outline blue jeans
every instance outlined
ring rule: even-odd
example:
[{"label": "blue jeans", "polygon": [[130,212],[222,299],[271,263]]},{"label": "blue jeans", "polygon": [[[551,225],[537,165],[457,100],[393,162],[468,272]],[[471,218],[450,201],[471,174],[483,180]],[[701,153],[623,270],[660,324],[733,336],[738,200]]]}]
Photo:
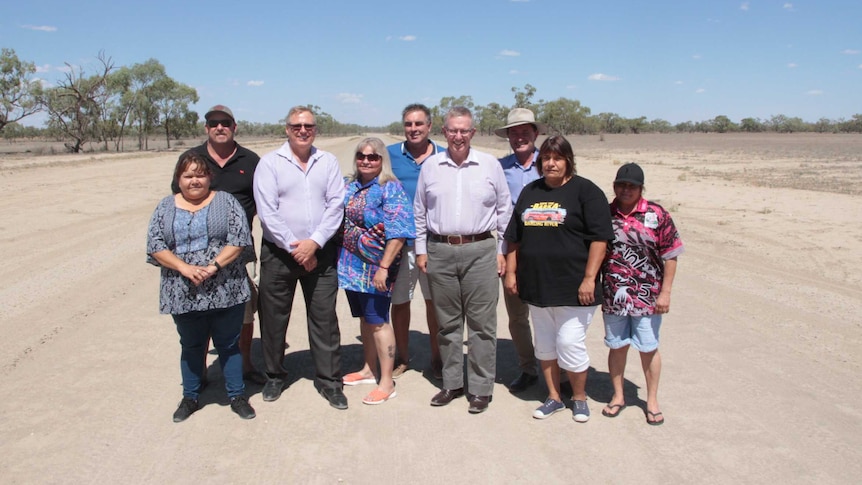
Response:
[{"label": "blue jeans", "polygon": [[242,359],[238,344],[245,308],[245,302],[225,309],[218,309],[190,312],[173,316],[180,337],[181,351],[181,371],[184,397],[198,399],[202,377],[204,372],[205,356],[208,349],[208,340],[210,336],[218,354],[218,358],[224,377],[227,394],[229,398],[243,395],[245,389],[242,374]]}]

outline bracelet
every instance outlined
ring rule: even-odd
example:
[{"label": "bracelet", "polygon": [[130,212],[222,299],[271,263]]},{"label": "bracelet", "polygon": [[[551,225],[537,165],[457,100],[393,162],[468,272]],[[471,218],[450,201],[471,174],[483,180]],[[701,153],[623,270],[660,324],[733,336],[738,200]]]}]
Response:
[{"label": "bracelet", "polygon": [[380,269],[387,270],[388,272],[389,268],[390,267],[379,266]]},{"label": "bracelet", "polygon": [[222,270],[222,266],[214,259],[211,264],[214,265],[217,269],[218,270]]}]

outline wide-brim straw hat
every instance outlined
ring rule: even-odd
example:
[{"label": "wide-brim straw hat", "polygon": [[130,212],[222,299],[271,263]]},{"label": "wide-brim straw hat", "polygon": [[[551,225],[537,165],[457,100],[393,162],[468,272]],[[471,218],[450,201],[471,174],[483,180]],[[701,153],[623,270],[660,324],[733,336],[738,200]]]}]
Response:
[{"label": "wide-brim straw hat", "polygon": [[507,124],[504,126],[495,130],[494,132],[498,137],[507,138],[507,130],[512,127],[527,124],[533,124],[538,130],[538,134],[545,134],[548,132],[548,128],[545,124],[536,122],[534,113],[530,110],[525,108],[514,108],[509,113],[507,117]]}]

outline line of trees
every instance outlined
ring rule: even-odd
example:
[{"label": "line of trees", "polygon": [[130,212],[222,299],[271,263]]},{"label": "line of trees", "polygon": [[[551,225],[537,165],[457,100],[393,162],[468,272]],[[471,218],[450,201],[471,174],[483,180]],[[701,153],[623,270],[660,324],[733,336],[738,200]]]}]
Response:
[{"label": "line of trees", "polygon": [[0,82],[2,105],[0,112],[0,128],[5,136],[20,134],[27,136],[35,133],[16,123],[25,117],[42,111],[47,114],[46,127],[37,134],[65,140],[69,152],[80,152],[88,142],[99,144],[105,149],[123,150],[126,135],[133,133],[137,136],[139,150],[147,149],[149,135],[159,132],[164,134],[169,148],[171,140],[192,134],[199,134],[198,114],[190,109],[190,105],[199,102],[199,97],[195,89],[168,76],[163,65],[154,59],[131,66],[116,67],[111,59],[102,52],[97,57],[97,66],[89,69],[67,63],[63,77],[50,86],[43,86],[42,82],[34,78],[35,66],[31,63],[20,61],[13,50],[4,48],[0,54]]},{"label": "line of trees", "polygon": [[[63,141],[70,152],[80,152],[86,144],[95,144],[105,150],[123,151],[126,136],[136,136],[138,150],[148,150],[148,139],[154,135],[163,135],[169,148],[172,139],[201,135],[203,128],[199,114],[189,108],[200,100],[195,89],[168,76],[164,66],[156,59],[118,68],[104,52],[98,54],[96,67],[85,68],[67,63],[63,77],[50,86],[35,78],[36,69],[33,63],[20,60],[12,49],[3,48],[0,54],[0,133],[4,138],[49,137]],[[745,118],[736,123],[723,115],[704,121],[673,124],[663,119],[626,118],[614,113],[604,112],[596,114],[577,100],[562,98],[550,101],[535,100],[536,88],[527,83],[523,88],[511,87],[515,104],[507,106],[494,102],[483,106],[475,104],[471,96],[444,96],[438,105],[431,107],[434,125],[439,129],[442,125],[442,116],[453,106],[464,106],[472,110],[477,131],[488,136],[504,124],[508,112],[515,107],[530,108],[536,115],[538,120],[561,134],[595,134],[773,132],[862,133],[862,114],[854,114],[851,119],[830,120],[823,118],[813,123],[780,114],[767,119]],[[317,106],[308,105],[316,114],[319,134],[341,136],[374,131],[387,131],[395,136],[403,133],[401,122],[396,121],[385,127],[372,127],[340,122]],[[238,121],[239,135],[284,137],[284,119],[274,123]],[[38,112],[47,113],[45,128],[26,127],[17,122]]]},{"label": "line of trees", "polygon": [[[475,104],[471,96],[444,97],[437,106],[431,107],[433,125],[439,129],[442,125],[442,117],[452,106],[465,106],[473,112],[475,125],[479,134],[490,135],[498,128],[504,126],[508,112],[515,107],[528,108],[534,112],[538,121],[547,125],[555,132],[566,135],[582,134],[698,133],[761,132],[794,133],[803,132],[831,133],[862,133],[862,114],[856,114],[849,120],[831,120],[823,118],[811,124],[800,118],[776,115],[768,119],[744,118],[737,124],[722,114],[710,120],[696,122],[688,121],[674,124],[662,119],[649,120],[645,117],[626,118],[614,113],[604,112],[593,115],[590,108],[582,105],[580,101],[564,98],[548,101],[543,100],[533,101],[537,90],[528,83],[522,88],[513,87],[514,105],[508,106],[492,103],[484,106]],[[386,128],[389,133],[395,135],[403,133],[401,122],[396,120]]]}]

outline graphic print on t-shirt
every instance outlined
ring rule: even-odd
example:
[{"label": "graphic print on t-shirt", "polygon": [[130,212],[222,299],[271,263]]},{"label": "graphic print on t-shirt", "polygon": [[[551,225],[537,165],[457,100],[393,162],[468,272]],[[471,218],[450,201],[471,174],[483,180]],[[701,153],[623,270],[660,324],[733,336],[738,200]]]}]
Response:
[{"label": "graphic print on t-shirt", "polygon": [[522,219],[525,226],[547,226],[556,227],[561,224],[565,219],[567,212],[566,208],[561,208],[559,203],[555,202],[538,202],[533,204],[523,212]]}]

